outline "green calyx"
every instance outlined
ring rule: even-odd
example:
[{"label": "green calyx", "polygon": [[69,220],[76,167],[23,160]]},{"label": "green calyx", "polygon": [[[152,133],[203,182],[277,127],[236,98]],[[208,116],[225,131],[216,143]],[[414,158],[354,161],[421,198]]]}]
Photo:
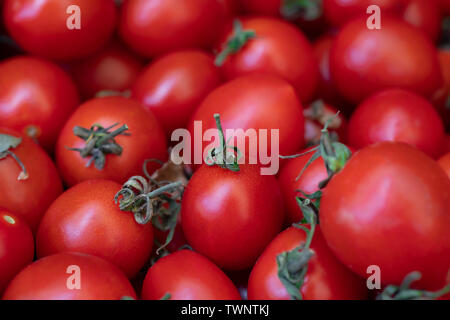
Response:
[{"label": "green calyx", "polygon": [[323,10],[322,0],[283,0],[280,8],[280,12],[283,17],[287,20],[295,20],[301,18],[308,21],[314,20],[321,16]]},{"label": "green calyx", "polygon": [[407,275],[402,282],[400,286],[390,285],[385,288],[382,293],[379,294],[376,299],[379,300],[433,300],[438,298],[450,292],[450,284],[448,284],[440,290],[434,292],[414,289],[411,288],[411,285],[415,282],[421,279],[421,272],[415,271]]},{"label": "green calyx", "polygon": [[241,50],[249,40],[256,37],[256,33],[252,30],[243,30],[242,23],[237,19],[235,19],[233,27],[233,34],[231,37],[226,43],[222,50],[216,57],[215,61],[215,65],[219,67],[223,65],[228,56],[232,54],[235,54]]},{"label": "green calyx", "polygon": [[9,156],[15,160],[22,170],[18,177],[18,180],[26,180],[29,176],[25,166],[16,154],[11,150],[16,148],[22,143],[22,138],[18,138],[10,135],[4,134],[0,134],[0,160],[4,159]]},{"label": "green calyx", "polygon": [[84,158],[90,157],[89,161],[87,162],[86,167],[90,167],[93,162],[98,171],[104,168],[107,154],[112,154],[120,156],[124,149],[116,142],[115,138],[120,135],[131,135],[125,131],[129,129],[126,124],[112,131],[111,130],[119,124],[117,123],[109,127],[105,128],[98,124],[94,124],[90,129],[83,128],[78,126],[74,127],[73,132],[76,136],[86,141],[86,144],[84,148],[73,148],[65,147],[69,150],[79,152],[81,157]]},{"label": "green calyx", "polygon": [[217,165],[223,168],[236,172],[240,170],[238,162],[241,157],[241,153],[239,149],[235,146],[229,146],[226,141],[225,138],[220,120],[220,114],[214,114],[214,116],[219,136],[219,146],[208,151],[208,154],[205,159],[205,163],[210,166]]}]

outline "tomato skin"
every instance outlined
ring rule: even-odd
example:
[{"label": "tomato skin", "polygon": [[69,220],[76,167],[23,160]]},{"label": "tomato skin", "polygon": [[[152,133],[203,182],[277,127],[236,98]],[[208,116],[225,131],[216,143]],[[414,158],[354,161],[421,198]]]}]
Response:
[{"label": "tomato skin", "polygon": [[[256,34],[256,38],[250,39],[244,47],[238,52],[229,56],[225,61],[221,68],[226,79],[230,80],[244,75],[265,73],[279,76],[290,82],[296,90],[299,97],[302,102],[307,102],[311,100],[317,88],[319,77],[318,63],[315,57],[310,43],[300,30],[290,23],[277,19],[262,17],[255,17],[253,18],[244,18],[240,19],[244,30],[253,30]],[[231,35],[231,30],[226,36],[222,42],[223,45]]]},{"label": "tomato skin", "polygon": [[11,150],[23,163],[29,175],[28,179],[24,180],[18,180],[21,169],[15,160],[9,156],[0,161],[0,174],[1,178],[0,183],[0,207],[4,208],[11,212],[13,212],[24,219],[28,224],[33,232],[35,232],[43,215],[52,202],[62,193],[62,183],[57,170],[47,153],[29,138],[9,129],[0,128],[0,133],[23,138],[21,144],[16,148]]},{"label": "tomato skin", "polygon": [[[85,57],[93,53],[102,47],[112,35],[116,24],[117,11],[113,0],[99,0],[95,1],[85,0],[5,0],[3,17],[8,30],[16,42],[27,51],[34,55],[57,60],[70,60]],[[65,13],[70,5],[76,5],[80,7],[81,17],[81,30],[68,30],[67,21],[72,14]]]},{"label": "tomato skin", "polygon": [[439,165],[444,169],[450,179],[450,152],[440,158],[438,161]]},{"label": "tomato skin", "polygon": [[114,201],[115,194],[121,189],[121,185],[111,181],[103,180],[88,180],[66,191],[50,206],[42,220],[36,239],[37,256],[41,258],[56,253],[73,251],[96,255],[109,261],[117,266],[130,278],[136,274],[148,259],[151,253],[153,242],[153,229],[151,224],[140,225],[135,221],[132,213],[121,211]]},{"label": "tomato skin", "polygon": [[37,139],[44,148],[49,151],[53,150],[56,139],[65,122],[80,102],[75,85],[67,74],[56,65],[44,60],[27,56],[19,56],[5,61],[0,64],[0,121],[3,127],[8,127],[26,134]]},{"label": "tomato skin", "polygon": [[422,0],[409,0],[403,12],[403,19],[408,22],[422,30],[430,37],[433,42],[437,41],[439,37],[441,26],[441,13],[439,5],[436,1]]},{"label": "tomato skin", "polygon": [[450,217],[448,209],[450,205],[450,181],[438,164],[420,151],[404,143],[382,142],[363,149],[354,154],[343,170],[333,178],[324,190],[320,210],[320,223],[323,234],[330,248],[345,265],[361,276],[367,276],[367,266],[376,265],[381,268],[381,283],[399,285],[406,275],[415,270],[422,272],[422,278],[417,284],[419,288],[430,290],[440,289],[444,284],[450,265]]},{"label": "tomato skin", "polygon": [[157,261],[149,270],[144,281],[142,293],[142,299],[147,300],[158,300],[168,293],[171,295],[170,300],[240,300],[240,296],[238,291],[230,279],[219,268],[206,258],[198,253],[188,250],[181,250],[164,257]]},{"label": "tomato skin", "polygon": [[383,89],[394,87],[410,90],[429,98],[441,86],[442,80],[436,50],[429,38],[421,32],[417,32],[416,28],[400,20],[384,16],[381,30],[369,30],[366,26],[366,19],[355,19],[345,25],[337,36],[331,51],[330,62],[332,76],[339,91],[344,97],[355,103],[359,103],[365,98]]},{"label": "tomato skin", "polygon": [[[321,233],[320,229],[316,229],[311,247],[315,254],[308,263],[308,271],[305,277],[305,281],[301,289],[301,293],[304,300],[358,300],[367,298],[367,290],[364,279],[360,278],[349,270],[336,259],[328,247]],[[248,296],[249,300],[290,300],[290,296],[281,282],[278,277],[278,270],[276,257],[283,252],[292,250],[297,247],[306,240],[306,235],[304,231],[294,227],[290,227],[278,235],[267,247],[259,258],[252,270],[249,280],[248,289]]]},{"label": "tomato skin", "polygon": [[111,42],[108,46],[86,59],[76,62],[71,65],[71,71],[78,88],[85,99],[89,99],[95,96],[97,93],[105,90],[122,92],[131,88],[136,79],[143,68],[143,64],[141,60],[128,51],[123,45],[118,42]]},{"label": "tomato skin", "polygon": [[0,209],[0,296],[8,284],[13,278],[18,273],[26,266],[32,262],[34,257],[34,240],[32,232],[24,220],[18,216],[13,214],[6,210]]},{"label": "tomato skin", "polygon": [[123,40],[136,51],[142,55],[149,58],[176,50],[196,47],[205,48],[211,48],[215,40],[221,33],[228,18],[226,6],[217,0],[129,0],[122,5],[119,32]]},{"label": "tomato skin", "polygon": [[[118,268],[103,259],[90,255],[79,253],[61,253],[40,259],[22,270],[10,284],[3,297],[4,300],[118,300],[126,296],[136,299],[136,295],[131,285],[128,280]],[[78,266],[80,269],[80,276],[81,290],[67,289],[67,283],[70,276],[75,274],[73,271],[67,272],[69,266]]]},{"label": "tomato skin", "polygon": [[440,113],[443,120],[446,126],[447,130],[450,129],[450,109],[446,107],[447,100],[450,96],[450,50],[443,48],[438,50],[438,56],[444,81],[440,89],[435,94],[433,97],[433,103],[436,107]]},{"label": "tomato skin", "polygon": [[281,0],[241,0],[244,11],[254,14],[272,16],[276,17],[280,16]]},{"label": "tomato skin", "polygon": [[377,142],[384,141],[395,141],[407,143],[421,150],[431,157],[435,158],[440,155],[445,132],[444,127],[439,115],[431,103],[422,97],[408,91],[396,89],[387,89],[370,97],[360,104],[352,116],[349,123],[349,144],[354,147],[359,149]]},{"label": "tomato skin", "polygon": [[262,176],[257,166],[240,165],[240,172],[232,172],[219,167],[211,167],[204,165],[196,171],[186,187],[182,202],[181,215],[181,222],[186,239],[193,249],[209,258],[220,267],[227,270],[241,270],[251,267],[264,248],[276,235],[280,231],[283,219],[283,203],[278,183],[274,176]]},{"label": "tomato skin", "polygon": [[[167,158],[166,138],[161,127],[152,113],[144,109],[142,105],[136,101],[121,97],[107,97],[89,100],[78,108],[65,125],[58,140],[56,148],[56,162],[65,182],[69,187],[90,179],[106,179],[115,181],[119,183],[124,183],[133,175],[142,174],[142,167],[145,159],[158,159],[164,162]],[[128,125],[130,136],[119,135],[115,139],[123,149],[122,155],[107,154],[105,167],[100,171],[93,165],[86,167],[89,158],[82,158],[79,152],[69,150],[65,147],[78,148],[83,148],[87,142],[74,135],[72,130],[77,125],[88,129],[94,124],[100,124],[106,128],[116,123]],[[148,165],[150,172],[158,167],[155,165]]]},{"label": "tomato skin", "polygon": [[132,92],[132,96],[153,112],[166,131],[166,135],[170,137],[174,129],[186,127],[187,122],[192,116],[198,106],[207,95],[221,83],[221,76],[219,70],[215,66],[212,56],[204,52],[196,50],[185,50],[176,52],[163,56],[148,66],[142,73],[134,84]]}]

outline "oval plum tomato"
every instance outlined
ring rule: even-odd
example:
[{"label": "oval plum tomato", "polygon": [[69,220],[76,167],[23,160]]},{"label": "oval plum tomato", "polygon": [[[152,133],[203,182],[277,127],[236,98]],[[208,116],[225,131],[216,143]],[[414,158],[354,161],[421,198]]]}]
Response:
[{"label": "oval plum tomato", "polygon": [[[27,267],[18,274],[10,284],[5,293],[2,299],[9,300],[118,300],[124,297],[130,297],[136,299],[135,291],[126,277],[118,268],[103,259],[90,255],[79,253],[61,253],[40,259]],[[81,289],[73,289],[79,284]],[[70,283],[73,288],[67,285]]]},{"label": "oval plum tomato", "polygon": [[[348,269],[337,260],[328,247],[319,229],[316,229],[311,245],[314,255],[308,263],[308,270],[305,276],[305,281],[300,291],[304,300],[354,300],[367,298],[367,290],[364,279],[360,278]],[[289,300],[291,299],[287,291],[278,277],[277,256],[284,252],[293,250],[306,241],[306,232],[293,226],[279,234],[267,247],[259,258],[252,270],[249,278],[248,289],[248,296],[249,300]]]},{"label": "oval plum tomato", "polygon": [[138,100],[149,109],[153,112],[166,131],[166,135],[170,138],[172,131],[178,128],[186,127],[187,121],[191,118],[194,111],[206,96],[221,83],[221,79],[220,72],[214,64],[213,57],[201,51],[188,50],[190,51],[180,51],[163,56],[151,64],[144,70],[135,83],[132,90],[132,96]]},{"label": "oval plum tomato", "polygon": [[28,224],[33,232],[35,232],[43,215],[52,202],[62,193],[62,184],[57,170],[47,153],[29,138],[9,129],[0,128],[0,174],[1,178],[0,183],[0,207],[4,208],[22,217]]},{"label": "oval plum tomato", "polygon": [[[162,129],[153,114],[136,101],[121,97],[95,98],[81,105],[68,121],[62,131],[56,146],[56,159],[58,167],[66,184],[71,186],[89,179],[107,179],[122,183],[132,176],[142,173],[142,167],[146,159],[158,159],[164,162],[167,158],[166,143],[166,138]],[[112,138],[107,140],[102,139],[106,132],[112,133]],[[156,169],[158,165],[149,165],[150,174]],[[92,141],[96,139],[95,146]]]},{"label": "oval plum tomato", "polygon": [[[5,0],[3,16],[8,30],[16,42],[28,52],[46,58],[60,60],[68,60],[85,57],[100,49],[108,40],[113,33],[116,23],[117,14],[114,0]],[[79,15],[80,24],[78,29],[76,25],[77,20],[76,15]],[[79,6],[79,12],[70,6]]]},{"label": "oval plum tomato", "polygon": [[[229,80],[245,75],[260,73],[270,74],[279,76],[290,82],[294,86],[301,101],[308,102],[316,91],[319,79],[319,68],[310,43],[300,30],[293,25],[277,19],[257,17],[253,18],[241,18],[239,22],[235,21],[234,28],[227,34],[222,43],[222,53],[217,56],[216,64],[221,66],[224,76]],[[236,37],[241,37],[244,33],[250,35],[239,44],[239,48],[231,48],[235,45],[232,40]]]},{"label": "oval plum tomato", "polygon": [[153,229],[151,224],[139,225],[135,220],[133,215],[121,211],[114,201],[115,194],[121,189],[120,185],[114,182],[105,180],[91,180],[79,184],[62,194],[49,208],[43,218],[36,238],[37,255],[41,258],[55,253],[72,251],[92,254],[103,258],[118,266],[130,278],[136,274],[148,259],[151,253],[153,242]]},{"label": "oval plum tomato", "polygon": [[[268,130],[268,138],[271,134],[271,130],[279,129],[279,152],[284,155],[292,154],[302,148],[304,144],[304,118],[301,104],[296,96],[294,88],[281,78],[267,75],[250,75],[233,80],[219,87],[209,94],[198,108],[191,120],[189,129],[192,136],[195,136],[194,121],[201,121],[203,132],[211,128],[216,128],[213,114],[220,114],[223,130],[225,134],[227,129],[241,129],[245,131],[249,129],[259,130],[264,129]],[[244,155],[248,159],[257,157],[250,148],[246,148]],[[270,137],[267,146],[268,150],[273,149]],[[236,131],[237,138],[241,138]],[[225,137],[228,142],[230,137]]]},{"label": "oval plum tomato", "polygon": [[422,0],[409,0],[403,12],[403,19],[408,22],[422,30],[435,42],[438,40],[441,27],[441,19],[442,21],[441,13],[439,5],[436,1]]},{"label": "oval plum tomato", "polygon": [[72,64],[71,70],[75,81],[83,97],[87,99],[94,97],[98,93],[102,91],[114,91],[121,92],[130,89],[136,79],[143,68],[143,62],[131,53],[118,42],[112,42],[106,47],[88,58]]},{"label": "oval plum tomato", "polygon": [[431,157],[435,158],[440,155],[445,132],[444,127],[439,115],[431,103],[422,97],[411,92],[398,89],[388,89],[374,95],[365,100],[358,107],[350,119],[348,132],[349,136],[349,144],[354,147],[359,149],[377,142],[384,141],[395,141],[407,143],[421,150]]},{"label": "oval plum tomato", "polygon": [[158,260],[149,270],[145,278],[142,291],[142,299],[147,300],[158,300],[166,296],[171,300],[240,300],[240,296],[238,291],[230,279],[219,268],[206,258],[195,252],[188,250],[181,250],[168,255]]},{"label": "oval plum tomato", "polygon": [[218,0],[127,0],[121,8],[120,34],[124,41],[140,54],[147,57],[154,57],[174,50],[197,47],[206,48],[211,48],[218,37],[223,32],[227,17],[226,7]]},{"label": "oval plum tomato", "polygon": [[444,169],[450,179],[450,152],[440,158],[438,161],[439,165]]},{"label": "oval plum tomato", "polygon": [[332,77],[341,94],[352,102],[357,103],[374,93],[386,88],[393,87],[408,89],[429,98],[442,84],[442,79],[436,50],[429,38],[421,32],[417,32],[416,28],[400,20],[384,16],[381,30],[369,30],[366,25],[366,19],[356,19],[345,25],[337,36],[331,51],[330,62]]},{"label": "oval plum tomato", "polygon": [[449,213],[450,203],[450,180],[439,165],[420,151],[404,143],[392,142],[381,142],[363,149],[354,154],[343,169],[333,177],[323,192],[320,208],[320,223],[323,234],[330,248],[345,265],[361,276],[367,276],[367,268],[371,265],[380,266],[382,283],[399,285],[407,274],[413,271],[422,272],[422,278],[417,284],[419,289],[436,290],[444,286],[450,266],[450,217]]},{"label": "oval plum tomato", "polygon": [[26,266],[32,262],[34,257],[34,239],[31,231],[25,221],[20,217],[2,209],[0,209],[0,295],[14,276],[22,270]]},{"label": "oval plum tomato", "polygon": [[380,7],[383,20],[385,14],[397,15],[400,16],[403,8],[408,0],[323,0],[323,5],[324,15],[328,22],[334,26],[340,26],[353,19],[364,15],[367,19],[368,16],[366,12],[368,7],[371,5],[376,5]]},{"label": "oval plum tomato", "polygon": [[0,64],[0,121],[2,126],[11,128],[24,133],[33,138],[38,140],[41,145],[49,151],[53,150],[57,137],[65,122],[79,103],[78,93],[74,84],[68,75],[57,66],[47,61],[31,57],[22,56],[6,60]]},{"label": "oval plum tomato", "polygon": [[259,166],[241,165],[238,173],[218,167],[211,167],[204,165],[196,171],[186,187],[181,206],[181,222],[186,239],[193,249],[206,256],[222,268],[229,270],[241,270],[251,267],[265,247],[275,236],[280,231],[283,220],[283,203],[278,182],[274,176],[261,175]]},{"label": "oval plum tomato", "polygon": [[438,52],[438,56],[444,81],[442,87],[437,91],[433,97],[433,102],[436,107],[440,113],[443,120],[445,124],[447,129],[450,129],[450,49],[441,48]]}]

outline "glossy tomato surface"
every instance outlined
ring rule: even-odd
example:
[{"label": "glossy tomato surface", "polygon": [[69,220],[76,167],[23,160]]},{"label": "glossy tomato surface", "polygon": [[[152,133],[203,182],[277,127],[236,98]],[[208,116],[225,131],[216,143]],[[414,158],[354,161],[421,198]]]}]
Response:
[{"label": "glossy tomato surface", "polygon": [[206,48],[212,47],[217,38],[222,32],[228,17],[226,6],[220,0],[127,0],[121,8],[120,31],[121,38],[142,56],[152,57],[175,50],[195,47]]},{"label": "glossy tomato surface", "polygon": [[[85,57],[101,48],[108,40],[113,33],[116,24],[117,14],[114,0],[5,0],[3,15],[8,31],[17,43],[27,51],[35,55],[58,60],[70,60]],[[72,18],[74,14],[78,14],[80,18],[80,29],[69,29],[68,25],[73,25],[74,21]],[[80,9],[76,12],[71,6],[76,6]]]},{"label": "glossy tomato surface", "polygon": [[[103,259],[90,255],[78,253],[61,253],[40,259],[22,270],[10,284],[3,297],[6,300],[119,300],[124,297],[130,297],[136,299],[136,295],[133,288],[123,273],[116,267]],[[80,283],[80,289],[70,289],[75,283]]]},{"label": "glossy tomato surface", "polygon": [[409,0],[403,12],[403,19],[408,22],[417,27],[423,31],[435,42],[438,40],[440,32],[441,26],[441,18],[442,20],[441,12],[438,1],[420,0]]},{"label": "glossy tomato surface", "polygon": [[404,143],[382,142],[360,150],[354,154],[341,172],[334,176],[324,191],[320,209],[320,223],[323,234],[330,248],[343,263],[361,276],[367,276],[367,268],[372,265],[380,266],[382,283],[399,285],[405,276],[415,270],[422,273],[422,278],[417,284],[419,288],[431,290],[439,289],[444,286],[450,265],[450,234],[448,230],[450,223],[449,209],[450,205],[450,180],[436,162],[418,150]]},{"label": "glossy tomato surface", "polygon": [[22,171],[16,160],[11,156],[7,156],[0,160],[0,206],[16,214],[24,219],[28,224],[33,232],[35,232],[43,215],[52,202],[62,193],[62,184],[57,169],[50,158],[45,151],[29,138],[8,129],[0,128],[0,134],[4,134],[18,138],[22,138],[21,143],[15,148],[9,150],[14,153],[23,164],[28,174],[28,178],[19,180]]},{"label": "glossy tomato surface", "polygon": [[[167,158],[166,139],[163,130],[152,113],[144,108],[140,103],[134,100],[121,97],[108,97],[89,100],[78,108],[65,125],[58,140],[56,148],[56,162],[66,184],[72,186],[83,181],[91,179],[106,179],[115,181],[122,184],[133,175],[142,174],[142,167],[146,159],[158,159],[163,162]],[[120,126],[127,125],[129,135],[119,135],[114,139],[123,149],[120,155],[112,153],[106,154],[104,169],[99,169],[93,164],[87,167],[90,156],[83,158],[79,152],[70,150],[67,148],[82,148],[86,147],[86,141],[76,136],[73,132],[74,127],[78,126],[88,129],[95,124],[99,124],[105,128],[117,124],[116,129]],[[157,166],[149,166],[149,170],[154,170]]]},{"label": "glossy tomato surface", "polygon": [[383,89],[394,87],[408,89],[429,98],[443,84],[436,50],[432,42],[424,33],[418,32],[416,28],[401,20],[384,16],[381,30],[368,30],[365,19],[356,19],[346,24],[338,34],[331,50],[330,62],[332,78],[335,82],[340,93],[346,98],[355,103],[359,103],[365,98]]},{"label": "glossy tomato surface", "polygon": [[32,232],[24,220],[18,216],[11,213],[3,209],[0,209],[0,295],[14,276],[18,273],[26,266],[31,263],[34,257],[34,240]]},{"label": "glossy tomato surface", "polygon": [[358,149],[382,141],[393,141],[404,142],[416,147],[424,152],[431,157],[435,158],[440,155],[445,132],[441,118],[431,103],[422,97],[412,92],[398,89],[388,89],[374,95],[365,100],[358,107],[350,119],[348,132],[349,136],[349,144]]},{"label": "glossy tomato surface", "polygon": [[221,83],[221,76],[219,71],[214,64],[213,57],[205,52],[198,50],[187,50],[176,52],[163,56],[148,66],[142,73],[134,84],[132,92],[132,96],[153,112],[165,129],[167,137],[170,138],[173,130],[186,127],[187,123],[192,116],[198,106],[207,95]]},{"label": "glossy tomato surface", "polygon": [[210,167],[204,164],[193,176],[187,186],[183,197],[181,211],[181,218],[183,230],[188,243],[192,248],[210,259],[222,268],[230,270],[241,270],[251,267],[265,247],[276,235],[280,231],[284,214],[283,202],[277,180],[272,176],[261,176],[259,167],[242,165],[239,172],[234,172],[218,167]]},{"label": "glossy tomato surface", "polygon": [[170,294],[170,300],[240,300],[240,296],[238,291],[230,279],[219,268],[206,258],[198,253],[188,250],[181,250],[164,257],[157,261],[149,270],[144,281],[142,293],[142,298],[146,300],[159,300],[167,294]]},{"label": "glossy tomato surface", "polygon": [[[290,82],[295,88],[299,97],[302,102],[308,102],[316,91],[319,79],[319,73],[318,64],[313,52],[312,47],[308,40],[298,28],[291,24],[278,19],[258,17],[240,19],[244,30],[251,30],[255,32],[256,37],[249,40],[243,48],[236,53],[229,55],[221,68],[226,78],[230,80],[244,75],[265,73],[279,76]],[[231,30],[222,42],[222,47],[232,35]]]},{"label": "glossy tomato surface", "polygon": [[57,137],[65,122],[78,105],[79,101],[77,90],[73,82],[67,74],[55,64],[44,60],[29,56],[20,56],[3,61],[0,65],[0,121],[1,125],[21,132],[37,140],[45,148],[49,151],[53,150]]},{"label": "glossy tomato surface", "polygon": [[[316,229],[311,245],[314,255],[308,263],[308,270],[305,276],[305,280],[300,292],[304,300],[358,300],[367,298],[367,290],[364,279],[359,277],[353,273],[338,261],[328,247],[319,229]],[[290,227],[278,235],[267,247],[257,261],[251,272],[248,285],[248,296],[249,300],[291,300],[290,296],[278,277],[277,256],[284,252],[292,250],[304,243],[306,239],[306,232],[294,227]]]}]

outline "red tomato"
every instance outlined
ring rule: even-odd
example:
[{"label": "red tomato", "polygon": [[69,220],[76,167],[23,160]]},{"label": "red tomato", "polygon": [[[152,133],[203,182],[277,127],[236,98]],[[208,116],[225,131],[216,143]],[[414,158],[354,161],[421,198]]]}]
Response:
[{"label": "red tomato", "polygon": [[[3,297],[6,300],[118,300],[124,297],[137,298],[134,290],[128,280],[118,268],[104,260],[94,256],[78,253],[61,253],[38,260],[20,272],[10,284]],[[79,270],[80,281],[81,289],[72,289],[68,287],[69,284],[73,285],[77,281],[70,279],[78,274],[76,270]]]},{"label": "red tomato", "polygon": [[436,92],[433,98],[433,102],[436,107],[440,113],[445,124],[448,130],[450,127],[450,109],[448,106],[450,103],[450,50],[443,48],[438,51],[438,57],[440,62],[441,70],[443,76],[444,82],[440,90]]},{"label": "red tomato", "polygon": [[331,51],[330,62],[332,77],[342,95],[353,102],[357,103],[374,93],[390,87],[397,87],[410,90],[422,95],[429,97],[441,86],[442,80],[436,50],[428,37],[403,21],[384,16],[382,22],[382,28],[378,30],[368,30],[365,19],[356,19],[344,26],[338,35]]},{"label": "red tomato", "polygon": [[38,258],[61,252],[81,252],[95,255],[105,259],[118,266],[130,278],[135,275],[149,258],[153,243],[153,229],[151,224],[139,225],[134,219],[133,214],[121,211],[114,201],[115,194],[121,189],[120,185],[114,182],[105,180],[90,180],[73,187],[60,196],[50,207],[42,220],[36,239],[36,245]]},{"label": "red tomato", "polygon": [[145,300],[158,300],[162,298],[167,294],[170,294],[170,300],[240,300],[240,296],[238,291],[230,279],[215,265],[210,261],[198,253],[188,250],[181,250],[159,259],[149,270],[145,278],[142,291],[142,298]]},{"label": "red tomato", "polygon": [[[221,68],[226,78],[230,80],[245,75],[260,73],[273,74],[281,77],[288,81],[294,86],[301,101],[304,102],[311,100],[317,88],[319,77],[318,64],[313,52],[311,45],[307,39],[298,28],[288,23],[277,19],[256,17],[254,18],[245,18],[241,19],[243,30],[251,30],[256,33],[256,37],[251,39],[237,52],[228,56]],[[226,35],[222,44],[224,47],[229,38],[234,34],[234,30]]]},{"label": "red tomato", "polygon": [[[113,0],[5,0],[4,15],[5,23],[11,35],[19,45],[32,54],[58,60],[69,60],[84,57],[95,52],[105,44],[113,33],[116,23],[116,7]],[[79,6],[80,29],[69,29],[68,25],[73,25],[74,21],[73,17],[76,11],[69,10],[72,5]]]},{"label": "red tomato", "polygon": [[281,4],[282,0],[241,0],[244,11],[252,14],[265,15],[270,16],[279,17],[280,15]]},{"label": "red tomato", "polygon": [[[307,274],[305,276],[305,281],[300,291],[304,300],[354,300],[367,298],[367,289],[365,286],[365,281],[354,274],[337,260],[328,247],[319,229],[316,229],[311,245],[314,255],[309,262]],[[292,227],[279,234],[267,247],[257,261],[250,275],[248,287],[248,296],[249,300],[290,300],[290,296],[278,277],[277,256],[283,252],[293,250],[306,240],[306,233],[302,230]]]},{"label": "red tomato", "polygon": [[147,57],[152,57],[166,53],[173,50],[197,47],[208,48],[212,47],[217,38],[221,33],[227,20],[227,10],[221,1],[215,0],[128,0],[123,5],[121,9],[120,34],[124,41],[139,53]]},{"label": "red tomato", "polygon": [[[203,132],[211,128],[216,128],[214,113],[220,113],[222,126],[225,134],[227,129],[256,129],[267,129],[269,138],[273,129],[279,129],[279,150],[282,155],[292,154],[304,146],[304,118],[302,112],[302,107],[296,95],[293,87],[280,78],[266,75],[251,75],[231,81],[214,90],[201,104],[192,118],[189,130],[194,137],[193,121],[201,121]],[[243,154],[250,156],[246,159],[258,157],[246,147],[245,153],[241,150]],[[271,150],[272,146],[269,139],[268,150]],[[227,141],[231,137],[226,137]]]},{"label": "red tomato", "polygon": [[62,193],[62,184],[56,168],[51,160],[44,150],[43,150],[30,139],[21,135],[14,131],[8,129],[0,128],[0,134],[22,139],[20,143],[17,147],[8,149],[14,153],[23,164],[26,170],[28,178],[24,179],[22,170],[17,161],[10,155],[0,160],[0,174],[1,178],[0,183],[0,206],[22,217],[28,224],[33,232],[36,230],[43,215],[52,202]]},{"label": "red tomato", "polygon": [[441,19],[442,21],[441,13],[439,5],[436,1],[424,0],[409,0],[408,3],[403,12],[403,18],[404,20],[421,29],[435,42],[438,40],[441,27]]},{"label": "red tomato", "polygon": [[421,150],[431,157],[435,158],[440,155],[443,141],[445,133],[443,123],[434,107],[428,101],[412,92],[398,89],[388,89],[374,95],[365,100],[356,110],[351,117],[349,124],[349,144],[354,147],[359,149],[377,142],[384,141],[395,141],[407,143]]},{"label": "red tomato", "polygon": [[146,68],[135,83],[131,94],[144,105],[153,112],[166,131],[166,135],[170,137],[174,129],[186,127],[188,121],[197,107],[209,93],[221,83],[220,71],[215,67],[213,58],[204,52],[191,50],[189,51],[181,51],[169,54],[159,59]]},{"label": "red tomato", "polygon": [[105,91],[116,91],[121,92],[130,89],[143,67],[141,60],[129,52],[118,42],[112,42],[101,51],[88,58],[73,64],[71,69],[75,81],[83,97],[87,99],[94,97],[98,92]]},{"label": "red tomato", "polygon": [[400,15],[403,8],[408,0],[323,0],[323,8],[325,17],[329,23],[335,26],[340,26],[354,18],[365,15],[366,19],[370,16],[366,13],[368,7],[372,5],[376,5],[380,7],[381,11],[381,19],[383,20],[385,14],[391,14]]},{"label": "red tomato", "polygon": [[283,219],[283,203],[278,183],[274,176],[262,176],[257,166],[240,165],[240,172],[234,172],[218,167],[210,167],[205,165],[196,171],[186,187],[182,202],[181,213],[181,222],[186,239],[193,249],[204,255],[221,267],[228,270],[241,270],[251,267],[265,247],[274,237],[280,231]]},{"label": "red tomato", "polygon": [[418,150],[404,143],[382,142],[361,150],[353,155],[342,171],[335,175],[324,190],[320,208],[320,223],[323,234],[330,248],[342,262],[359,275],[367,277],[367,268],[371,265],[380,266],[382,283],[399,285],[405,276],[414,270],[422,273],[422,278],[417,284],[420,289],[434,290],[443,288],[450,266],[450,217],[449,213],[450,203],[450,180],[437,163]]},{"label": "red tomato", "polygon": [[450,179],[450,152],[440,158],[438,161],[439,165],[444,169]]},{"label": "red tomato", "polygon": [[438,1],[440,4],[441,10],[442,8],[442,13],[445,15],[450,15],[450,1],[446,0],[438,0]]},{"label": "red tomato", "polygon": [[14,276],[22,270],[26,266],[32,262],[34,257],[34,239],[31,231],[26,223],[22,218],[0,208],[0,295]]},{"label": "red tomato", "polygon": [[442,155],[444,155],[449,152],[450,152],[450,134],[447,134],[444,138],[443,146],[443,150]]},{"label": "red tomato", "polygon": [[[72,186],[83,181],[91,179],[106,179],[115,181],[122,184],[133,175],[142,174],[142,167],[145,159],[158,159],[164,162],[167,158],[166,139],[162,129],[152,113],[144,109],[141,104],[133,100],[120,97],[108,97],[90,100],[79,107],[66,124],[58,140],[56,150],[56,161],[65,182],[68,186]],[[86,160],[78,152],[66,148],[85,148],[87,142],[74,134],[73,129],[77,126],[88,129],[95,124],[100,124],[105,128],[115,124],[129,126],[128,135],[119,135],[114,139],[123,149],[121,154],[107,153],[103,169],[99,169],[93,164],[86,166],[93,159],[91,153]],[[149,168],[150,172],[158,167],[150,164]]]},{"label": "red tomato", "polygon": [[57,137],[65,122],[78,105],[79,100],[76,88],[69,76],[57,66],[49,62],[36,58],[23,56],[6,60],[0,64],[0,121],[2,126],[12,128],[38,140],[41,145],[49,151],[53,149]]}]

